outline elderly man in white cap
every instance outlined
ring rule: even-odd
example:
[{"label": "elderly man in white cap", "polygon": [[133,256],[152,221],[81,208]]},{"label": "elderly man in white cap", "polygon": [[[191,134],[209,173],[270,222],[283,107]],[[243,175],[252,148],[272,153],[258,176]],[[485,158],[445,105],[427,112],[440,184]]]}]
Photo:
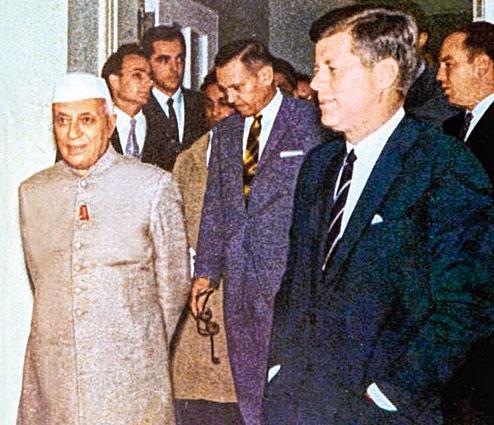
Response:
[{"label": "elderly man in white cap", "polygon": [[30,177],[20,185],[20,218],[26,262],[34,290],[33,317],[25,360],[23,386],[17,421],[17,425],[164,425],[175,424],[169,370],[169,342],[185,304],[188,292],[188,259],[180,195],[169,173],[135,159],[118,155],[108,142],[115,125],[108,90],[104,81],[91,75],[74,73],[65,76],[55,90],[53,101],[53,123],[55,138],[63,159],[53,166]]}]

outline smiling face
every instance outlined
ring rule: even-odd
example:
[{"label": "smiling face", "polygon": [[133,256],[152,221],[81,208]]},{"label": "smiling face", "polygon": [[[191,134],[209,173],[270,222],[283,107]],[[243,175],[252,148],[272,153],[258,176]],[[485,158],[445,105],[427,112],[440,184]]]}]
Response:
[{"label": "smiling face", "polygon": [[153,52],[150,59],[154,83],[156,87],[167,95],[172,96],[180,86],[183,78],[185,61],[185,53],[182,45],[179,40],[172,40],[168,41],[160,40],[152,42]]},{"label": "smiling face", "polygon": [[437,76],[448,99],[451,103],[471,110],[478,103],[478,94],[476,88],[477,82],[475,62],[469,55],[469,53],[464,44],[466,36],[464,33],[452,33],[443,42],[440,53],[440,65]]},{"label": "smiling face", "polygon": [[315,62],[313,78],[310,87],[317,92],[323,124],[344,133],[349,141],[356,140],[369,133],[383,117],[372,116],[380,100],[381,88],[378,82],[378,78],[372,67],[364,65],[359,57],[352,52],[352,37],[346,32],[339,32],[318,41],[315,48]]},{"label": "smiling face", "polygon": [[261,111],[269,102],[273,97],[275,93],[273,70],[271,66],[259,64],[256,70],[247,67],[239,58],[235,58],[223,66],[217,66],[216,73],[219,87],[225,93],[227,102],[231,105],[243,116],[251,116]]},{"label": "smiling face", "polygon": [[84,172],[97,162],[100,157],[106,152],[110,138],[115,126],[115,116],[108,116],[105,100],[101,99],[87,99],[78,101],[62,103],[54,103],[52,108],[53,118],[53,125],[56,143],[63,160],[74,169]]}]

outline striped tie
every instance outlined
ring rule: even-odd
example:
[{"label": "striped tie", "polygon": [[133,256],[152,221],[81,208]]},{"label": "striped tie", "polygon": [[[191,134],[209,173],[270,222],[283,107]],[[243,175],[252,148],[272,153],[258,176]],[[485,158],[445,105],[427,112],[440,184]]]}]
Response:
[{"label": "striped tie", "polygon": [[339,184],[333,198],[334,203],[331,212],[331,216],[326,245],[326,254],[322,270],[324,271],[333,257],[338,242],[341,236],[340,233],[342,220],[344,209],[349,191],[353,172],[353,164],[356,158],[353,148],[347,155],[344,162],[341,173]]},{"label": "striped tie", "polygon": [[261,131],[261,123],[262,115],[258,114],[254,116],[254,120],[250,128],[246,148],[243,159],[243,193],[245,202],[247,207],[250,194],[251,186],[256,170],[259,157],[259,138]]}]

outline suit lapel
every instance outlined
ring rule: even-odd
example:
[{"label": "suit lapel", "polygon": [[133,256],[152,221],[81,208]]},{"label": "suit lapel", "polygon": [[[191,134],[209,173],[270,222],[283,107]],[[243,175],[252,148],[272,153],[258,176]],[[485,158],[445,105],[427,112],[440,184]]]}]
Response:
[{"label": "suit lapel", "polygon": [[110,139],[112,145],[117,153],[122,154],[123,154],[123,150],[122,149],[118,132],[117,128],[115,126],[115,129]]},{"label": "suit lapel", "polygon": [[[282,103],[275,119],[270,133],[256,171],[256,178],[261,173],[264,168],[266,168],[272,156],[279,152],[279,148],[278,146],[282,141],[284,135],[288,129],[287,120],[288,121],[286,100],[284,97]],[[254,179],[254,185],[255,183],[255,177]]]},{"label": "suit lapel", "polygon": [[222,153],[221,158],[222,162],[241,177],[243,172],[243,135],[245,119],[239,114],[235,114],[231,119],[230,123],[226,126],[226,130],[218,134],[220,149]]},{"label": "suit lapel", "polygon": [[491,143],[494,126],[492,124],[494,121],[494,102],[485,112],[475,127],[474,127],[466,141],[466,145],[472,148],[473,151],[475,151],[475,147],[480,144],[487,142]]},{"label": "suit lapel", "polygon": [[184,104],[184,131],[182,143],[191,144],[188,142],[192,139],[191,134],[191,130],[196,123],[191,122],[195,115],[193,110],[194,106],[191,103],[192,100],[188,93],[185,89],[182,89],[183,98]]},{"label": "suit lapel", "polygon": [[357,203],[343,235],[340,241],[333,259],[332,263],[327,272],[327,279],[331,281],[339,270],[353,248],[358,241],[363,231],[371,222],[372,218],[385,198],[387,192],[401,170],[402,160],[403,155],[415,141],[418,136],[418,129],[408,118],[404,118],[392,135],[386,144],[373,169]]}]

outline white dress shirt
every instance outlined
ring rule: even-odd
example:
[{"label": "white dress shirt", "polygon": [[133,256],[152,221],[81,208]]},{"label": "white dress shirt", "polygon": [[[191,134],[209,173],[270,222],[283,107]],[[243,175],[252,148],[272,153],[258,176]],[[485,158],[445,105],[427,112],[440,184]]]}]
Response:
[{"label": "white dress shirt", "polygon": [[[120,144],[122,148],[122,152],[125,154],[127,142],[129,134],[131,127],[130,121],[132,117],[131,117],[116,106],[114,106],[114,111],[116,115],[116,125],[119,137]],[[139,147],[139,151],[141,154],[143,148],[146,136],[147,126],[146,119],[141,109],[134,117],[136,121],[136,126],[135,130],[137,141]]]},{"label": "white dress shirt", "polygon": [[[367,136],[356,145],[346,142],[346,148],[349,153],[353,148],[357,159],[355,161],[353,165],[353,172],[348,196],[344,208],[339,238],[343,235],[350,218],[372,171],[386,143],[391,135],[405,115],[404,109],[400,108],[393,116],[378,129]],[[340,174],[335,190],[338,185],[341,174],[341,169]]]},{"label": "white dress shirt", "polygon": [[[179,142],[182,143],[183,139],[184,132],[185,118],[185,104],[183,94],[180,86],[175,93],[171,97],[173,100],[173,108],[174,108],[177,120],[179,136]],[[151,91],[157,100],[165,114],[168,118],[168,106],[167,102],[170,97],[154,87]]]},{"label": "white dress shirt", "polygon": [[464,140],[467,140],[474,128],[480,120],[484,114],[494,101],[494,93],[492,93],[479,102],[474,108],[471,112],[473,116]]},{"label": "white dress shirt", "polygon": [[[259,139],[259,158],[261,158],[262,153],[267,143],[272,127],[281,105],[283,97],[279,89],[276,89],[276,93],[272,100],[258,113],[262,115],[261,124],[261,131]],[[254,116],[250,116],[245,118],[243,137],[243,153],[246,150],[248,137],[251,126],[254,120]]]}]

